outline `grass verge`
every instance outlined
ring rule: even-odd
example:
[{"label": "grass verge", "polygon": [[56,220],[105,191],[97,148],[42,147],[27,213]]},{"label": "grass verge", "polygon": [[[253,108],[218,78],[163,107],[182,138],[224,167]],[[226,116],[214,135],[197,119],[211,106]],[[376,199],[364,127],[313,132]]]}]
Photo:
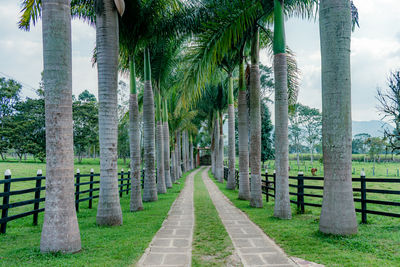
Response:
[{"label": "grass verge", "polygon": [[[129,212],[129,195],[125,195],[120,199],[124,222],[122,226],[114,227],[100,227],[96,225],[96,208],[90,209],[86,208],[87,203],[82,203],[78,218],[82,243],[82,251],[75,254],[41,254],[39,249],[41,229],[41,226],[32,226],[32,220],[31,216],[8,223],[6,235],[0,235],[0,266],[104,266],[127,266],[137,261],[161,226],[173,202],[177,197],[184,186],[184,182],[188,173],[187,173],[179,180],[180,184],[174,184],[173,188],[169,189],[167,194],[160,194],[158,202],[150,202],[144,203],[144,210],[140,212],[134,213]],[[39,225],[43,224],[43,212],[39,216]],[[97,200],[93,202],[93,207],[97,207]]]},{"label": "grass verge", "polygon": [[201,178],[203,170],[201,170],[194,176],[194,189],[195,225],[193,239],[192,262],[192,266],[226,266],[229,256],[231,256],[233,251],[233,246],[229,236],[224,227],[218,215],[218,213]]},{"label": "grass verge", "polygon": [[320,210],[316,208],[307,208],[306,214],[296,214],[296,208],[292,204],[292,212],[293,216],[292,220],[280,220],[273,217],[273,212],[274,206],[273,202],[264,203],[264,208],[260,209],[250,207],[248,201],[238,200],[238,190],[226,190],[225,184],[217,183],[210,171],[209,173],[215,183],[219,188],[231,201],[236,206],[246,213],[252,221],[258,225],[264,232],[272,238],[284,249],[287,254],[329,266],[400,266],[400,227],[398,219],[393,218],[379,217],[374,217],[374,224],[359,224],[359,234],[347,237],[341,236],[326,235],[318,231]]}]

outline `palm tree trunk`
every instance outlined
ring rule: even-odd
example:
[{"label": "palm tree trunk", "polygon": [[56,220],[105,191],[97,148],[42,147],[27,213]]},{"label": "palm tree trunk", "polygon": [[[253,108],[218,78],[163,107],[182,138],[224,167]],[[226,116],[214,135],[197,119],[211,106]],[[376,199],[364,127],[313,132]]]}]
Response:
[{"label": "palm tree trunk", "polygon": [[170,155],[169,136],[169,129],[168,122],[163,122],[163,135],[164,141],[163,139],[164,149],[164,159],[165,179],[166,187],[171,189],[172,185],[170,169]]},{"label": "palm tree trunk", "polygon": [[156,109],[157,107],[157,113],[156,120],[157,118],[156,138],[156,142],[157,164],[157,190],[159,194],[163,194],[167,192],[166,187],[165,179],[164,162],[164,155],[163,134],[163,126],[161,112],[161,96],[159,92],[158,94],[157,101],[158,103]]},{"label": "palm tree trunk", "polygon": [[136,87],[136,80],[134,60],[135,59],[131,58],[130,63],[130,85],[131,91],[129,105],[130,134],[130,166],[132,171],[131,178],[132,183],[131,192],[130,207],[130,211],[136,211],[143,210],[142,198],[141,193],[141,189],[140,154],[140,121],[138,103]]},{"label": "palm tree trunk", "polygon": [[154,97],[151,82],[150,57],[148,49],[146,49],[144,57],[145,69],[145,79],[143,97],[143,131],[144,151],[145,173],[144,184],[143,197],[143,201],[157,201],[158,198],[157,193],[156,185],[155,168],[155,126]]},{"label": "palm tree trunk", "polygon": [[182,176],[182,148],[181,143],[182,145],[181,140],[181,131],[178,131],[178,161],[177,161],[179,176],[177,177],[181,178]]},{"label": "palm tree trunk", "polygon": [[170,151],[169,138],[170,140],[169,133],[168,117],[167,102],[165,98],[163,109],[163,135],[164,155],[164,168],[165,174],[164,174],[166,186],[167,188],[171,188],[172,186],[171,176],[170,171]]},{"label": "palm tree trunk", "polygon": [[352,154],[351,94],[350,59],[351,23],[350,1],[344,0],[320,0],[320,32],[322,71],[322,137],[324,164],[324,187],[323,200],[319,228],[321,232],[340,235],[355,234],[357,230],[357,223],[353,198],[351,166]]},{"label": "palm tree trunk", "polygon": [[71,29],[70,4],[68,0],[58,0],[57,5],[48,0],[42,0],[42,18],[44,74],[45,101],[46,147],[47,156],[46,165],[46,196],[44,221],[41,235],[40,248],[41,252],[54,252],[73,253],[81,250],[81,242],[75,207],[74,169],[72,107],[72,66],[71,43]]},{"label": "palm tree trunk", "polygon": [[220,130],[219,147],[218,160],[219,164],[218,168],[219,172],[218,177],[219,182],[222,183],[224,182],[224,144],[223,131],[222,112],[220,115],[219,121],[220,123],[219,132]]},{"label": "palm tree trunk", "polygon": [[229,80],[228,113],[228,135],[229,157],[229,168],[228,177],[227,181],[226,188],[231,190],[235,189],[236,185],[235,180],[235,121],[234,108],[233,85],[233,79],[231,75],[229,76]]},{"label": "palm tree trunk", "polygon": [[179,167],[179,150],[178,152],[179,148],[177,142],[175,145],[175,181],[179,179],[180,178]]},{"label": "palm tree trunk", "polygon": [[215,177],[216,175],[216,137],[215,139],[216,131],[216,126],[214,123],[212,131],[211,148],[211,157],[212,173]]},{"label": "palm tree trunk", "polygon": [[118,34],[118,15],[112,0],[103,0],[103,11],[98,13],[96,17],[96,38],[97,56],[98,78],[99,106],[99,130],[100,152],[100,190],[98,207],[96,220],[99,225],[121,225],[123,220],[119,197],[117,161],[117,147],[118,127],[117,104],[118,70],[119,39]]},{"label": "palm tree trunk", "polygon": [[[171,172],[170,170],[171,184],[173,184],[174,183],[176,179],[175,172],[176,167],[175,164],[175,150],[173,150],[171,152]],[[174,149],[174,147],[172,148]]]},{"label": "palm tree trunk", "polygon": [[283,5],[283,1],[279,0],[274,0],[274,64],[275,86],[275,167],[276,171],[275,196],[274,216],[283,219],[291,219],[291,211],[289,193],[289,165],[288,142],[288,104],[287,71],[286,51],[284,25]]},{"label": "palm tree trunk", "polygon": [[251,58],[250,81],[250,153],[251,183],[251,194],[250,205],[254,207],[262,207],[263,205],[262,201],[261,182],[261,170],[260,166],[261,158],[261,125],[260,102],[260,84],[259,61],[259,33],[257,29],[252,38],[251,49]]},{"label": "palm tree trunk", "polygon": [[221,181],[221,177],[220,177],[222,165],[222,162],[220,162],[220,140],[219,119],[219,113],[217,112],[215,120],[216,129],[215,142],[215,161],[216,165],[215,170],[215,179],[216,177],[218,181]]},{"label": "palm tree trunk", "polygon": [[185,173],[187,171],[186,166],[186,148],[185,135],[185,131],[183,131],[181,137],[182,135],[181,139],[182,155],[182,163],[183,173]]},{"label": "palm tree trunk", "polygon": [[194,149],[193,146],[192,135],[190,138],[190,168],[191,170],[195,168],[194,160],[193,149]]},{"label": "palm tree trunk", "polygon": [[249,162],[248,139],[248,113],[247,100],[246,89],[244,81],[244,63],[242,58],[240,65],[239,72],[239,85],[238,108],[238,123],[239,145],[239,199],[246,200],[250,200],[249,170]]}]

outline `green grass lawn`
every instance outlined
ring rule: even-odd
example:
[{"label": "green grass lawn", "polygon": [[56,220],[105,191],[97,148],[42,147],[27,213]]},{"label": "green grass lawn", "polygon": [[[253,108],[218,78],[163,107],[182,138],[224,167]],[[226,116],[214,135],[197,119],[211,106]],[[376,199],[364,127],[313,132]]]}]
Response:
[{"label": "green grass lawn", "polygon": [[233,246],[229,236],[224,227],[219,217],[216,209],[202,180],[201,175],[202,171],[200,171],[195,175],[194,184],[195,189],[194,194],[195,220],[195,226],[193,238],[192,263],[192,266],[226,266],[227,261],[233,250]]},{"label": "green grass lawn", "polygon": [[[292,209],[293,219],[285,221],[274,218],[273,213],[274,206],[273,202],[265,203],[264,208],[260,209],[250,207],[248,201],[243,201],[238,199],[238,190],[233,191],[225,189],[225,185],[215,182],[220,189],[232,202],[237,207],[244,211],[249,217],[254,222],[258,225],[285,250],[287,254],[329,266],[400,266],[400,226],[399,219],[372,215],[368,215],[369,224],[359,224],[359,234],[350,237],[326,235],[318,231],[320,210],[319,208],[306,207],[306,214],[296,214],[296,206],[292,204]],[[361,221],[360,214],[357,214],[358,221]]]},{"label": "green grass lawn", "polygon": [[92,210],[87,208],[88,202],[81,203],[80,211],[78,214],[78,219],[82,243],[82,251],[75,254],[64,255],[59,253],[55,254],[41,254],[39,249],[41,229],[43,221],[43,212],[39,216],[39,226],[32,226],[32,217],[30,216],[10,222],[7,226],[7,234],[0,236],[0,266],[113,266],[127,266],[133,264],[137,261],[161,226],[166,217],[171,205],[178,195],[183,187],[187,174],[179,180],[180,184],[174,184],[173,188],[169,189],[167,194],[159,195],[158,202],[144,203],[144,210],[136,213],[129,212],[129,195],[124,194],[121,200],[121,204],[123,215],[123,225],[115,227],[100,227],[96,225],[96,214],[97,200],[94,201]]}]

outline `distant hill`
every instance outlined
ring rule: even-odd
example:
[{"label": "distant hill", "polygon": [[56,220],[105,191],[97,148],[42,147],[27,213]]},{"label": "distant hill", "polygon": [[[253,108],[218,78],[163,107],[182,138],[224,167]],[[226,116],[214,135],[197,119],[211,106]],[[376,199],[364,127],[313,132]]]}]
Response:
[{"label": "distant hill", "polygon": [[382,121],[374,120],[370,120],[372,121],[353,121],[352,124],[352,128],[353,136],[357,134],[363,133],[367,133],[374,137],[383,137],[384,133],[384,129],[386,128],[390,131],[394,131],[394,127]]}]

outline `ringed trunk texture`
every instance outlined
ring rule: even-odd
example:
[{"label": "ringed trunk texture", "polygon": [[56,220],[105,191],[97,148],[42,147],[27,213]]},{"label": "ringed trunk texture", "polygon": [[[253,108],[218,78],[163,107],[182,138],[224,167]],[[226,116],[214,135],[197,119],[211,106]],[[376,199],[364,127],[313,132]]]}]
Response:
[{"label": "ringed trunk texture", "polygon": [[163,127],[162,122],[160,119],[157,123],[156,135],[157,143],[157,147],[156,152],[157,150],[157,190],[159,194],[163,194],[167,192],[166,189],[164,167],[164,161],[163,140]]},{"label": "ringed trunk texture", "polygon": [[216,164],[215,171],[216,172],[215,176],[219,182],[221,179],[220,174],[222,173],[221,169],[223,164],[220,159],[221,159],[220,154],[220,137],[219,122],[218,115],[215,120],[216,126],[216,130],[215,149],[215,155],[216,153],[215,160]]},{"label": "ringed trunk texture", "polygon": [[170,169],[170,151],[169,138],[170,140],[169,133],[169,129],[168,122],[163,122],[163,135],[164,155],[164,166],[165,176],[164,174],[166,186],[167,188],[171,188],[172,186],[171,176]]},{"label": "ringed trunk texture", "polygon": [[260,99],[260,84],[259,61],[259,34],[257,30],[252,40],[251,49],[250,87],[250,157],[251,179],[251,193],[250,206],[262,208],[263,204],[262,202],[261,181],[261,128]]},{"label": "ringed trunk texture", "polygon": [[179,178],[183,177],[182,176],[182,148],[181,143],[182,145],[181,140],[181,133],[182,132],[178,131],[178,163],[177,161],[178,166]]},{"label": "ringed trunk texture", "polygon": [[172,185],[174,183],[176,179],[175,176],[175,171],[176,167],[175,166],[175,152],[173,149],[171,152],[171,168],[170,173],[171,181]]},{"label": "ringed trunk texture", "polygon": [[137,94],[131,94],[130,97],[129,107],[130,131],[130,159],[131,157],[130,166],[132,171],[131,176],[131,183],[132,185],[131,190],[130,211],[136,211],[143,210],[143,206],[141,192],[141,180],[140,161],[141,163],[140,154],[140,124],[139,126],[140,118],[139,114],[138,105]]},{"label": "ringed trunk texture", "polygon": [[98,79],[99,107],[99,131],[100,153],[100,187],[99,200],[96,220],[98,225],[121,225],[123,221],[119,197],[117,161],[117,145],[118,127],[117,104],[118,70],[119,39],[118,32],[118,16],[113,0],[103,0],[103,6],[104,10],[96,16],[96,37],[97,57]]},{"label": "ringed trunk texture", "polygon": [[145,175],[144,180],[143,201],[157,201],[158,198],[157,193],[155,171],[155,121],[154,114],[155,116],[154,105],[154,97],[151,83],[148,79],[144,84],[143,103],[143,127],[144,149]]},{"label": "ringed trunk texture", "polygon": [[288,146],[289,148],[288,139],[288,107],[287,72],[287,67],[286,54],[282,53],[274,55],[275,94],[275,152],[276,184],[274,216],[283,219],[291,219],[291,212],[289,192],[289,159]]},{"label": "ringed trunk texture", "polygon": [[350,1],[344,0],[320,0],[320,31],[322,71],[322,137],[324,164],[324,187],[323,200],[319,228],[321,232],[331,234],[344,235],[357,233],[357,223],[353,198],[351,161],[352,151],[351,96],[350,58],[351,24]]},{"label": "ringed trunk texture", "polygon": [[191,141],[190,146],[190,168],[191,170],[195,168],[194,160],[193,149],[193,144]]},{"label": "ringed trunk texture", "polygon": [[70,4],[68,0],[59,0],[55,1],[43,0],[43,22],[42,26],[43,42],[44,81],[45,97],[46,150],[46,170],[46,196],[44,221],[41,235],[40,248],[41,252],[54,252],[73,253],[81,250],[81,242],[75,207],[74,168],[72,106],[72,65],[71,42],[71,27]]},{"label": "ringed trunk texture", "polygon": [[235,126],[234,109],[234,105],[229,103],[228,108],[228,131],[229,159],[229,168],[228,177],[227,181],[226,188],[231,190],[235,189],[236,185],[235,176]]},{"label": "ringed trunk texture", "polygon": [[238,98],[238,123],[239,145],[239,199],[246,200],[250,200],[249,170],[249,161],[248,138],[248,117],[247,100],[246,91],[240,90]]}]

